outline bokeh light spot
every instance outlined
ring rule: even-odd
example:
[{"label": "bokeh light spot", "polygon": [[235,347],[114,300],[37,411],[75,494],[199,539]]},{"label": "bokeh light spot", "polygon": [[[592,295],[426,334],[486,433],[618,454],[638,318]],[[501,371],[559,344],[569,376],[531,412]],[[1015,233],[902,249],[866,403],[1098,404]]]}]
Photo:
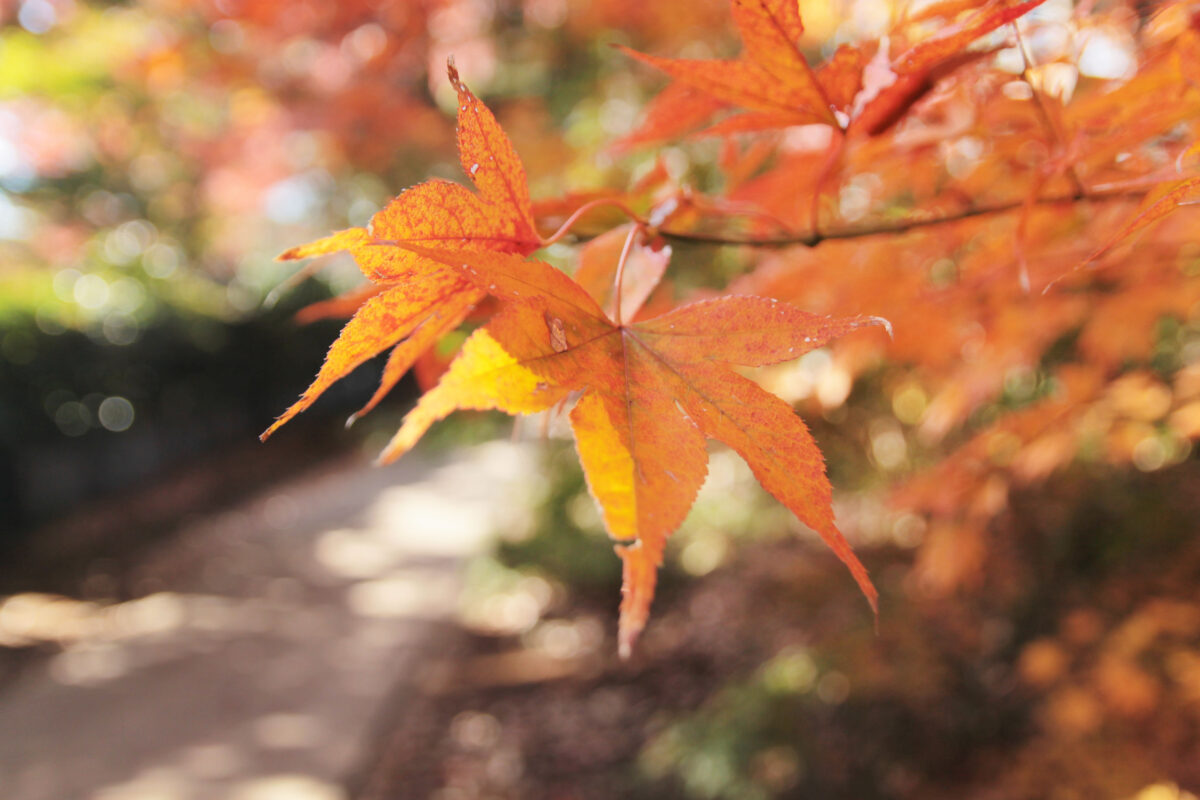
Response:
[{"label": "bokeh light spot", "polygon": [[98,417],[101,425],[107,430],[114,432],[122,432],[130,428],[135,418],[134,406],[125,397],[113,396],[105,399],[101,402],[98,411]]}]

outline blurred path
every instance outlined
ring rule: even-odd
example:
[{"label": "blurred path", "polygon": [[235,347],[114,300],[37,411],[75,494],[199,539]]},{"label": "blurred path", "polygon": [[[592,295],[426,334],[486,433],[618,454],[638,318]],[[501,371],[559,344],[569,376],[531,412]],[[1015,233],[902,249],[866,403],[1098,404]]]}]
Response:
[{"label": "blurred path", "polygon": [[527,513],[535,475],[533,451],[518,445],[494,443],[462,452],[451,462],[434,466],[414,454],[389,469],[344,461],[274,488],[221,513],[187,525],[136,565],[132,579],[140,599],[108,606],[34,595],[10,597],[0,608],[0,643],[58,642],[63,652],[30,666],[0,690],[0,796],[5,800],[341,800],[342,782],[367,756],[375,717],[436,626],[455,611],[463,560],[483,550],[493,532],[516,521],[510,515]]}]

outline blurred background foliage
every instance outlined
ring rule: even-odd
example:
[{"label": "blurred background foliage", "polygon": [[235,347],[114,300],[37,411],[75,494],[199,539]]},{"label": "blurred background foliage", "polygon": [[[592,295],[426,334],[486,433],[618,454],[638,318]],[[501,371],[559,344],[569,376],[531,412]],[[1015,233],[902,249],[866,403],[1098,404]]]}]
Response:
[{"label": "blurred background foliage", "polygon": [[[214,453],[255,465],[262,481],[357,441],[374,453],[414,390],[410,387],[348,435],[339,422],[371,392],[371,368],[341,383],[267,449],[252,440],[306,386],[338,326],[329,320],[298,329],[290,317],[301,306],[355,286],[360,274],[350,261],[333,259],[313,279],[272,295],[296,268],[273,260],[282,249],[367,220],[396,193],[432,175],[460,181],[444,62],[452,52],[466,82],[494,109],[526,164],[534,198],[629,185],[661,158],[675,179],[702,189],[720,189],[713,141],[693,141],[618,157],[603,148],[633,127],[660,81],[613,53],[611,43],[698,59],[737,53],[726,0],[435,0],[323,2],[0,0],[0,546],[28,545],[31,532],[110,496],[129,498]],[[1200,610],[1193,592],[1200,568],[1194,545],[1200,483],[1189,443],[1117,466],[1081,458],[1048,480],[1013,490],[1006,512],[973,530],[928,529],[923,517],[886,507],[882,488],[939,460],[954,442],[925,444],[917,429],[931,398],[898,370],[864,369],[858,381],[825,349],[760,378],[806,410],[839,490],[838,517],[860,545],[885,598],[878,637],[844,576],[728,452],[714,452],[708,485],[669,551],[653,622],[641,646],[644,671],[610,665],[540,691],[508,688],[416,704],[396,725],[431,726],[436,734],[391,761],[395,781],[459,784],[500,797],[532,796],[567,779],[579,797],[1125,797],[1177,800],[1200,788]],[[549,445],[537,516],[472,567],[461,619],[482,653],[514,643],[561,659],[606,658],[619,571],[569,445]],[[879,33],[890,8],[886,0],[805,3],[806,47],[828,55],[837,40]],[[682,287],[724,284],[747,264],[739,251],[681,246]],[[1045,371],[1013,370],[1002,395],[975,413],[986,422],[1050,392]],[[1159,370],[1195,364],[1195,323],[1160,322]],[[445,445],[488,437],[501,428],[493,417],[466,417],[434,434]],[[522,747],[527,772],[509,781],[489,771],[489,757]],[[25,565],[11,560],[5,581],[20,586]],[[484,741],[463,731],[505,731]],[[1135,373],[1126,393],[1146,395]]]}]

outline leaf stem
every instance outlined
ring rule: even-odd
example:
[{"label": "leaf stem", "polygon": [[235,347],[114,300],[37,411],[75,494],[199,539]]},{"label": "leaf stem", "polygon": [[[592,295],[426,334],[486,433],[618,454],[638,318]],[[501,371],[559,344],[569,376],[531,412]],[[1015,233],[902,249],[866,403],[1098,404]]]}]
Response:
[{"label": "leaf stem", "polygon": [[545,247],[555,243],[565,236],[584,214],[596,208],[606,206],[612,206],[617,208],[639,225],[645,225],[646,221],[619,199],[613,198],[598,198],[582,205],[571,214],[553,234],[545,238],[539,238],[540,246]]},{"label": "leaf stem", "polygon": [[625,240],[617,265],[614,286],[614,311],[615,323],[618,328],[622,326],[622,285],[624,269],[635,237],[643,230],[643,225],[639,223],[631,227],[630,231]]}]

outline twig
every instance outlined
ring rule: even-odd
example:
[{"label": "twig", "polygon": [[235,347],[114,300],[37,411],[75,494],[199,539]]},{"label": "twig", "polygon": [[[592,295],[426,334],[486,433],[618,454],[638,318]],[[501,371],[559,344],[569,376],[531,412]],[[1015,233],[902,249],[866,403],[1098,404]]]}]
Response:
[{"label": "twig", "polygon": [[[1008,213],[1022,208],[1029,200],[1024,198],[990,206],[967,209],[961,212],[923,219],[909,219],[877,226],[827,231],[787,237],[768,238],[728,237],[717,234],[683,231],[658,230],[659,235],[670,241],[734,246],[775,247],[804,246],[813,247],[824,241],[854,239],[886,234],[893,234],[962,221],[983,216]],[[1107,193],[1093,191],[1086,195],[1079,192],[1038,197],[1032,200],[1032,205],[1048,205],[1086,201],[1103,202],[1118,200],[1141,199],[1145,193],[1127,190]]]},{"label": "twig", "polygon": [[573,225],[587,212],[596,208],[606,206],[613,206],[625,213],[630,219],[641,225],[646,225],[645,220],[632,210],[623,202],[614,198],[600,198],[586,203],[574,211],[551,236],[540,239],[540,246],[545,247],[558,241],[568,233]]}]

